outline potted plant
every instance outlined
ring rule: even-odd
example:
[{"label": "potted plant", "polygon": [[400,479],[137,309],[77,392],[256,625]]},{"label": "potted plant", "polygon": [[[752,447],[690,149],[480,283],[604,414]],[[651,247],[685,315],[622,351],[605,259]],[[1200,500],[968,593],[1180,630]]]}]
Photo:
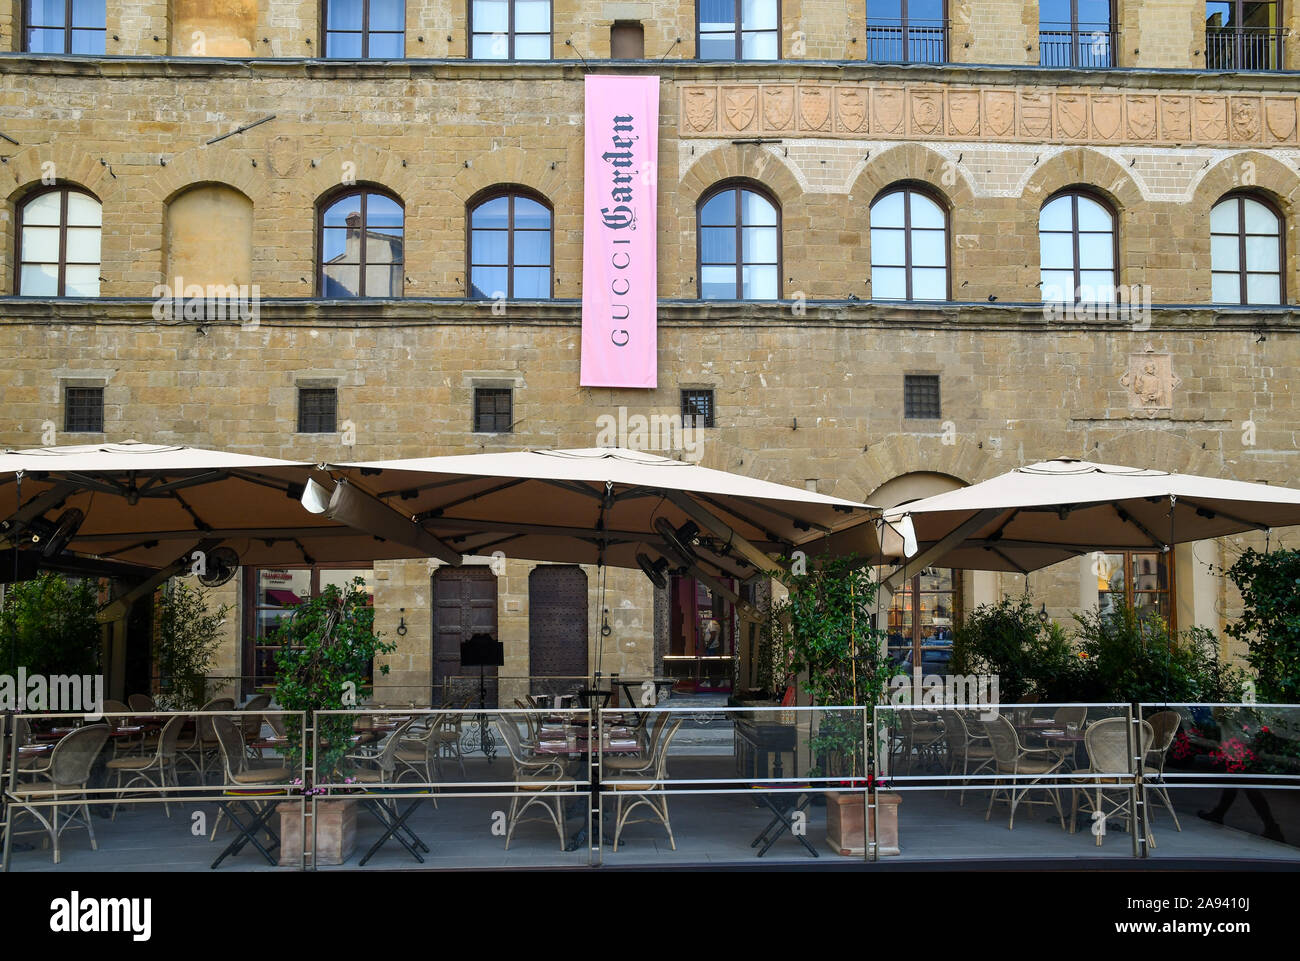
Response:
[{"label": "potted plant", "polygon": [[[276,653],[276,701],[282,710],[304,712],[309,728],[315,731],[314,741],[294,724],[286,724],[288,742],[285,752],[291,769],[299,769],[305,757],[307,775],[299,789],[309,797],[327,792],[312,781],[335,783],[347,780],[345,756],[351,747],[354,717],[347,714],[317,714],[321,711],[355,708],[365,689],[369,672],[376,654],[393,652],[395,644],[383,642],[374,630],[373,609],[362,579],[358,578],[350,585],[329,585],[321,595],[304,601],[277,625],[271,640],[280,646]],[[355,846],[356,803],[344,797],[315,803],[316,824],[303,823],[302,806],[296,802],[280,806],[281,864],[297,864],[304,850],[311,855],[311,839],[315,837],[317,864],[342,864]],[[386,675],[387,664],[378,668]]]},{"label": "potted plant", "polygon": [[159,677],[158,703],[161,708],[172,711],[198,710],[205,702],[206,676],[221,641],[221,631],[230,608],[225,604],[212,613],[208,609],[208,598],[203,590],[189,587],[174,579],[162,594],[158,606],[155,635],[154,658]]},{"label": "potted plant", "polygon": [[[890,676],[894,673],[885,653],[884,635],[872,627],[871,615],[878,587],[860,558],[850,557],[823,559],[819,565],[800,564],[773,574],[789,593],[785,599],[769,607],[768,634],[788,659],[788,674],[799,677],[812,703],[830,708],[863,706],[869,710],[884,702]],[[841,785],[872,788],[879,802],[876,824],[868,822],[863,794],[834,791],[826,793],[828,845],[839,854],[862,856],[869,834],[877,838],[879,854],[899,854],[897,838],[897,794],[880,794],[874,771],[881,744],[867,744],[861,711],[827,710],[816,713],[817,727],[808,744],[816,763],[808,772],[815,777],[841,778]]]}]

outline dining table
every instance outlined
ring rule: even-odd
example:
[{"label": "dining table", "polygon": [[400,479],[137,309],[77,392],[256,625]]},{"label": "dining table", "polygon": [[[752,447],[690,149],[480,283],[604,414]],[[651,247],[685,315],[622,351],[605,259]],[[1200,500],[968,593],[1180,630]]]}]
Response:
[{"label": "dining table", "polygon": [[[643,751],[643,745],[634,729],[627,724],[627,718],[618,712],[601,712],[600,734],[593,736],[588,718],[567,718],[556,715],[543,715],[534,748],[536,754],[567,756],[573,759],[588,758],[591,783],[589,809],[594,832],[593,845],[599,848],[602,843],[603,827],[601,821],[601,756],[608,755],[639,757]],[[586,840],[587,830],[585,824],[566,847],[566,851],[575,851]]]}]

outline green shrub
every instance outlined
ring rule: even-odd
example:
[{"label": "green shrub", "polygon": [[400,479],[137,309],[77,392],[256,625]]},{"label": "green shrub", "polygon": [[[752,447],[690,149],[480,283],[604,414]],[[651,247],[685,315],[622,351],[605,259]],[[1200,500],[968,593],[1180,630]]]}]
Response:
[{"label": "green shrub", "polygon": [[1300,550],[1279,550],[1264,554],[1248,548],[1226,573],[1242,594],[1243,610],[1240,621],[1227,628],[1227,634],[1248,644],[1247,659],[1258,675],[1258,700],[1267,703],[1300,703]]},{"label": "green shrub", "polygon": [[98,674],[101,631],[97,618],[97,586],[94,581],[83,579],[70,580],[57,573],[43,572],[34,579],[6,586],[0,616],[0,670],[9,671],[21,666],[30,673],[49,675]]},{"label": "green shrub", "polygon": [[206,593],[200,588],[191,588],[174,579],[158,604],[154,656],[160,678],[159,705],[167,710],[197,710],[205,701],[206,676],[221,640],[221,631],[230,608],[227,604],[209,613]]}]

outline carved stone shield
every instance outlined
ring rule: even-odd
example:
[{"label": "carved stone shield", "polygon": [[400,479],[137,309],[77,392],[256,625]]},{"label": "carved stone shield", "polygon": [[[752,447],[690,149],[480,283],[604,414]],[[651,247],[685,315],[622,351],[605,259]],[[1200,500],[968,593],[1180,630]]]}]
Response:
[{"label": "carved stone shield", "polygon": [[1259,126],[1260,120],[1259,102],[1256,98],[1242,97],[1232,97],[1230,110],[1231,136],[1234,141],[1251,142],[1259,140]]},{"label": "carved stone shield", "polygon": [[716,89],[709,87],[695,86],[685,88],[683,96],[685,105],[684,110],[688,122],[693,130],[702,132],[714,127],[716,118]]},{"label": "carved stone shield", "polygon": [[1156,101],[1154,96],[1146,95],[1132,95],[1127,98],[1128,132],[1130,138],[1138,140],[1146,140],[1155,137],[1157,126]]},{"label": "carved stone shield", "polygon": [[724,115],[729,129],[737,132],[747,130],[756,118],[758,94],[756,87],[741,87],[739,88],[728,88],[724,91],[723,100]]},{"label": "carved stone shield", "polygon": [[978,135],[980,123],[979,96],[978,91],[953,90],[949,92],[948,99],[949,127],[950,133],[960,136]]},{"label": "carved stone shield", "polygon": [[774,132],[789,130],[793,118],[794,102],[794,88],[790,86],[765,86],[762,90],[763,123],[766,130]]},{"label": "carved stone shield", "polygon": [[940,91],[928,90],[912,90],[911,95],[911,108],[913,131],[922,135],[934,135],[942,133],[943,117],[942,95]]},{"label": "carved stone shield", "polygon": [[1227,139],[1227,123],[1226,100],[1222,97],[1197,97],[1195,101],[1194,114],[1196,139],[1206,142],[1219,142]]},{"label": "carved stone shield", "polygon": [[873,103],[874,107],[873,128],[877,134],[891,134],[901,132],[903,124],[904,94],[901,88],[877,88],[873,93]]},{"label": "carved stone shield", "polygon": [[1061,136],[1068,139],[1078,139],[1086,136],[1087,118],[1087,98],[1081,94],[1057,94],[1056,101],[1058,130]]},{"label": "carved stone shield", "polygon": [[1183,142],[1191,139],[1190,103],[1188,97],[1171,97],[1161,96],[1159,100],[1160,106],[1162,136],[1168,141]]},{"label": "carved stone shield", "polygon": [[1114,140],[1119,133],[1122,114],[1122,103],[1119,95],[1093,95],[1090,100],[1093,129],[1096,135],[1102,140]]},{"label": "carved stone shield", "polygon": [[996,137],[1005,137],[1010,135],[1014,132],[1015,110],[1015,94],[1009,91],[987,91],[985,95],[985,110],[984,114],[987,121],[988,133]]},{"label": "carved stone shield", "polygon": [[1296,111],[1296,99],[1289,98],[1266,98],[1265,103],[1265,119],[1268,130],[1272,138],[1278,141],[1288,141],[1292,139],[1296,129],[1297,118]]},{"label": "carved stone shield", "polygon": [[1049,138],[1052,131],[1052,112],[1051,95],[1046,93],[1022,92],[1020,98],[1021,130],[1023,136],[1033,139]]},{"label": "carved stone shield", "polygon": [[867,100],[866,95],[863,91],[855,89],[838,89],[836,99],[839,122],[842,129],[849,132],[859,132],[863,130],[867,112]]},{"label": "carved stone shield", "polygon": [[799,108],[803,129],[822,130],[827,128],[830,116],[831,102],[830,90],[826,87],[816,86],[800,86],[799,91]]}]

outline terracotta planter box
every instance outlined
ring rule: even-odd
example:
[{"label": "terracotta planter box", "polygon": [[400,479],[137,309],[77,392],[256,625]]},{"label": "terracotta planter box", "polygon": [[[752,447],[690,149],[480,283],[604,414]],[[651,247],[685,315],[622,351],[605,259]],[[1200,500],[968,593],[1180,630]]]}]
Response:
[{"label": "terracotta planter box", "polygon": [[[826,795],[827,825],[827,843],[834,852],[843,856],[862,857],[866,850],[866,834],[864,830],[865,804],[862,794],[843,794],[831,792]],[[898,835],[898,807],[902,796],[890,793],[881,793],[878,797],[878,810],[879,824],[876,836],[880,856],[900,855]]]},{"label": "terracotta planter box", "polygon": [[[357,803],[353,800],[329,800],[316,802],[317,825],[315,835],[318,846],[317,865],[341,865],[355,852],[356,843]],[[280,828],[280,865],[296,867],[301,863],[305,835],[306,839],[306,860],[310,865],[312,856],[312,818],[310,802],[306,807],[306,830],[303,829],[302,809],[298,803],[286,803],[279,806]]]}]

